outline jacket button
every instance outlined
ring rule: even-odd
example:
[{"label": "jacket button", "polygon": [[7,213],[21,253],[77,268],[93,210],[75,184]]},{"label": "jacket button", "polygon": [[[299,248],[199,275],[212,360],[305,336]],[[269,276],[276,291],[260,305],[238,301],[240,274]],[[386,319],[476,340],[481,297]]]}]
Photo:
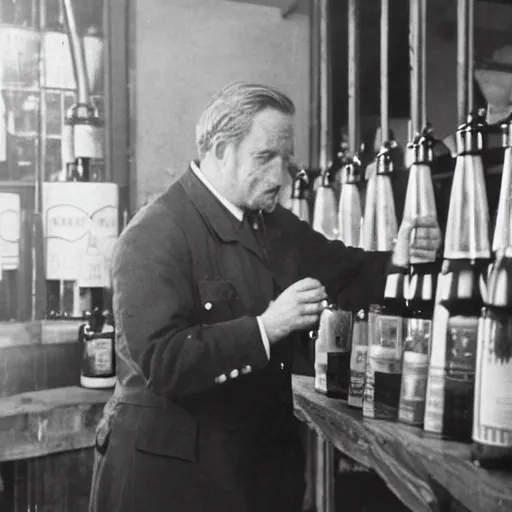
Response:
[{"label": "jacket button", "polygon": [[219,384],[223,383],[227,381],[227,376],[224,374],[221,375],[215,378],[215,383]]},{"label": "jacket button", "polygon": [[280,366],[281,370],[285,369],[284,368],[284,363],[282,362],[281,361]]},{"label": "jacket button", "polygon": [[243,367],[241,371],[243,375],[250,373],[252,371],[252,367],[249,365],[247,365]]},{"label": "jacket button", "polygon": [[211,302],[207,302],[204,304],[204,308],[207,310],[211,310],[212,307],[212,303]]},{"label": "jacket button", "polygon": [[233,379],[238,377],[239,375],[239,371],[236,369],[235,369],[230,372],[230,378],[232,378]]}]

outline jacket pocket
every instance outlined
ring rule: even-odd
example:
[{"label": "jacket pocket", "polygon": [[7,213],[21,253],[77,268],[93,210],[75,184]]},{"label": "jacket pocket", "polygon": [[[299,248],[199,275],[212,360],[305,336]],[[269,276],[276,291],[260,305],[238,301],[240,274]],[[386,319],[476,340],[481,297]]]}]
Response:
[{"label": "jacket pocket", "polygon": [[232,282],[221,280],[203,280],[198,283],[199,294],[201,303],[200,306],[200,318],[203,323],[208,324],[230,320],[234,318],[234,312],[235,303],[238,299],[236,290]]},{"label": "jacket pocket", "polygon": [[139,418],[137,426],[137,432],[135,444],[137,450],[157,455],[170,457],[194,463],[197,461],[197,420],[185,413],[178,412],[174,414],[163,409],[149,408],[144,407]]}]

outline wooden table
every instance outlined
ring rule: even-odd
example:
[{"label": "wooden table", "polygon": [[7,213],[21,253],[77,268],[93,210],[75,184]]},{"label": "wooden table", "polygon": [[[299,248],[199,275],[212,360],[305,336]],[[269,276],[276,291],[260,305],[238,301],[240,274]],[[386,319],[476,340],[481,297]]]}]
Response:
[{"label": "wooden table", "polygon": [[[293,387],[296,416],[319,434],[320,439],[327,443],[326,454],[321,460],[322,471],[332,476],[330,445],[357,462],[376,471],[400,500],[414,512],[441,511],[446,500],[446,492],[470,512],[498,512],[512,511],[512,473],[492,472],[476,467],[470,460],[470,445],[426,437],[421,429],[397,423],[363,418],[361,412],[348,407],[346,401],[331,399],[314,391],[314,378],[293,375]],[[330,512],[332,508],[332,484],[327,477],[323,484],[323,510]]]}]

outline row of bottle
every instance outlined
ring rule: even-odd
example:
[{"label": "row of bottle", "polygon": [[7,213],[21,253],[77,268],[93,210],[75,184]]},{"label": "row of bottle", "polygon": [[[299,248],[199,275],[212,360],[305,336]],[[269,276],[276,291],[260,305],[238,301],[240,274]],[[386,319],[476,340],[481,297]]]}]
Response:
[{"label": "row of bottle", "polygon": [[[317,343],[318,352],[316,388],[320,391],[348,397],[350,405],[361,407],[365,417],[396,420],[415,425],[422,425],[426,433],[463,441],[475,440],[475,458],[484,465],[509,464],[512,457],[512,348],[511,253],[512,121],[503,127],[505,158],[499,204],[492,247],[495,258],[493,263],[489,235],[489,218],[481,156],[485,138],[485,124],[482,112],[472,116],[457,132],[458,154],[451,193],[444,245],[444,261],[410,261],[408,268],[394,268],[387,277],[384,301],[352,316],[331,307],[322,315]],[[390,250],[390,241],[397,231],[390,180],[389,152],[383,151],[377,161],[376,178],[368,182],[362,244],[368,250]],[[432,138],[426,131],[416,139],[404,210],[404,220],[419,215],[436,215],[430,171]],[[321,355],[326,343],[331,344],[330,356]],[[364,234],[368,237],[373,246],[364,244]],[[321,327],[331,323],[336,327]]]}]

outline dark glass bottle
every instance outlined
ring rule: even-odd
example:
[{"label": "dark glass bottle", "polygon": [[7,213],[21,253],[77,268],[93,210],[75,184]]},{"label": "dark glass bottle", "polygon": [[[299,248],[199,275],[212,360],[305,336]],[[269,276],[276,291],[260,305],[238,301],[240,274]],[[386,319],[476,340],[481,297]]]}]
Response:
[{"label": "dark glass bottle", "polygon": [[80,381],[82,387],[91,388],[110,388],[114,386],[116,381],[115,352],[115,330],[109,311],[101,312],[100,308],[95,308],[91,313],[86,315],[86,322],[79,327],[79,341],[83,346],[83,354]]}]

